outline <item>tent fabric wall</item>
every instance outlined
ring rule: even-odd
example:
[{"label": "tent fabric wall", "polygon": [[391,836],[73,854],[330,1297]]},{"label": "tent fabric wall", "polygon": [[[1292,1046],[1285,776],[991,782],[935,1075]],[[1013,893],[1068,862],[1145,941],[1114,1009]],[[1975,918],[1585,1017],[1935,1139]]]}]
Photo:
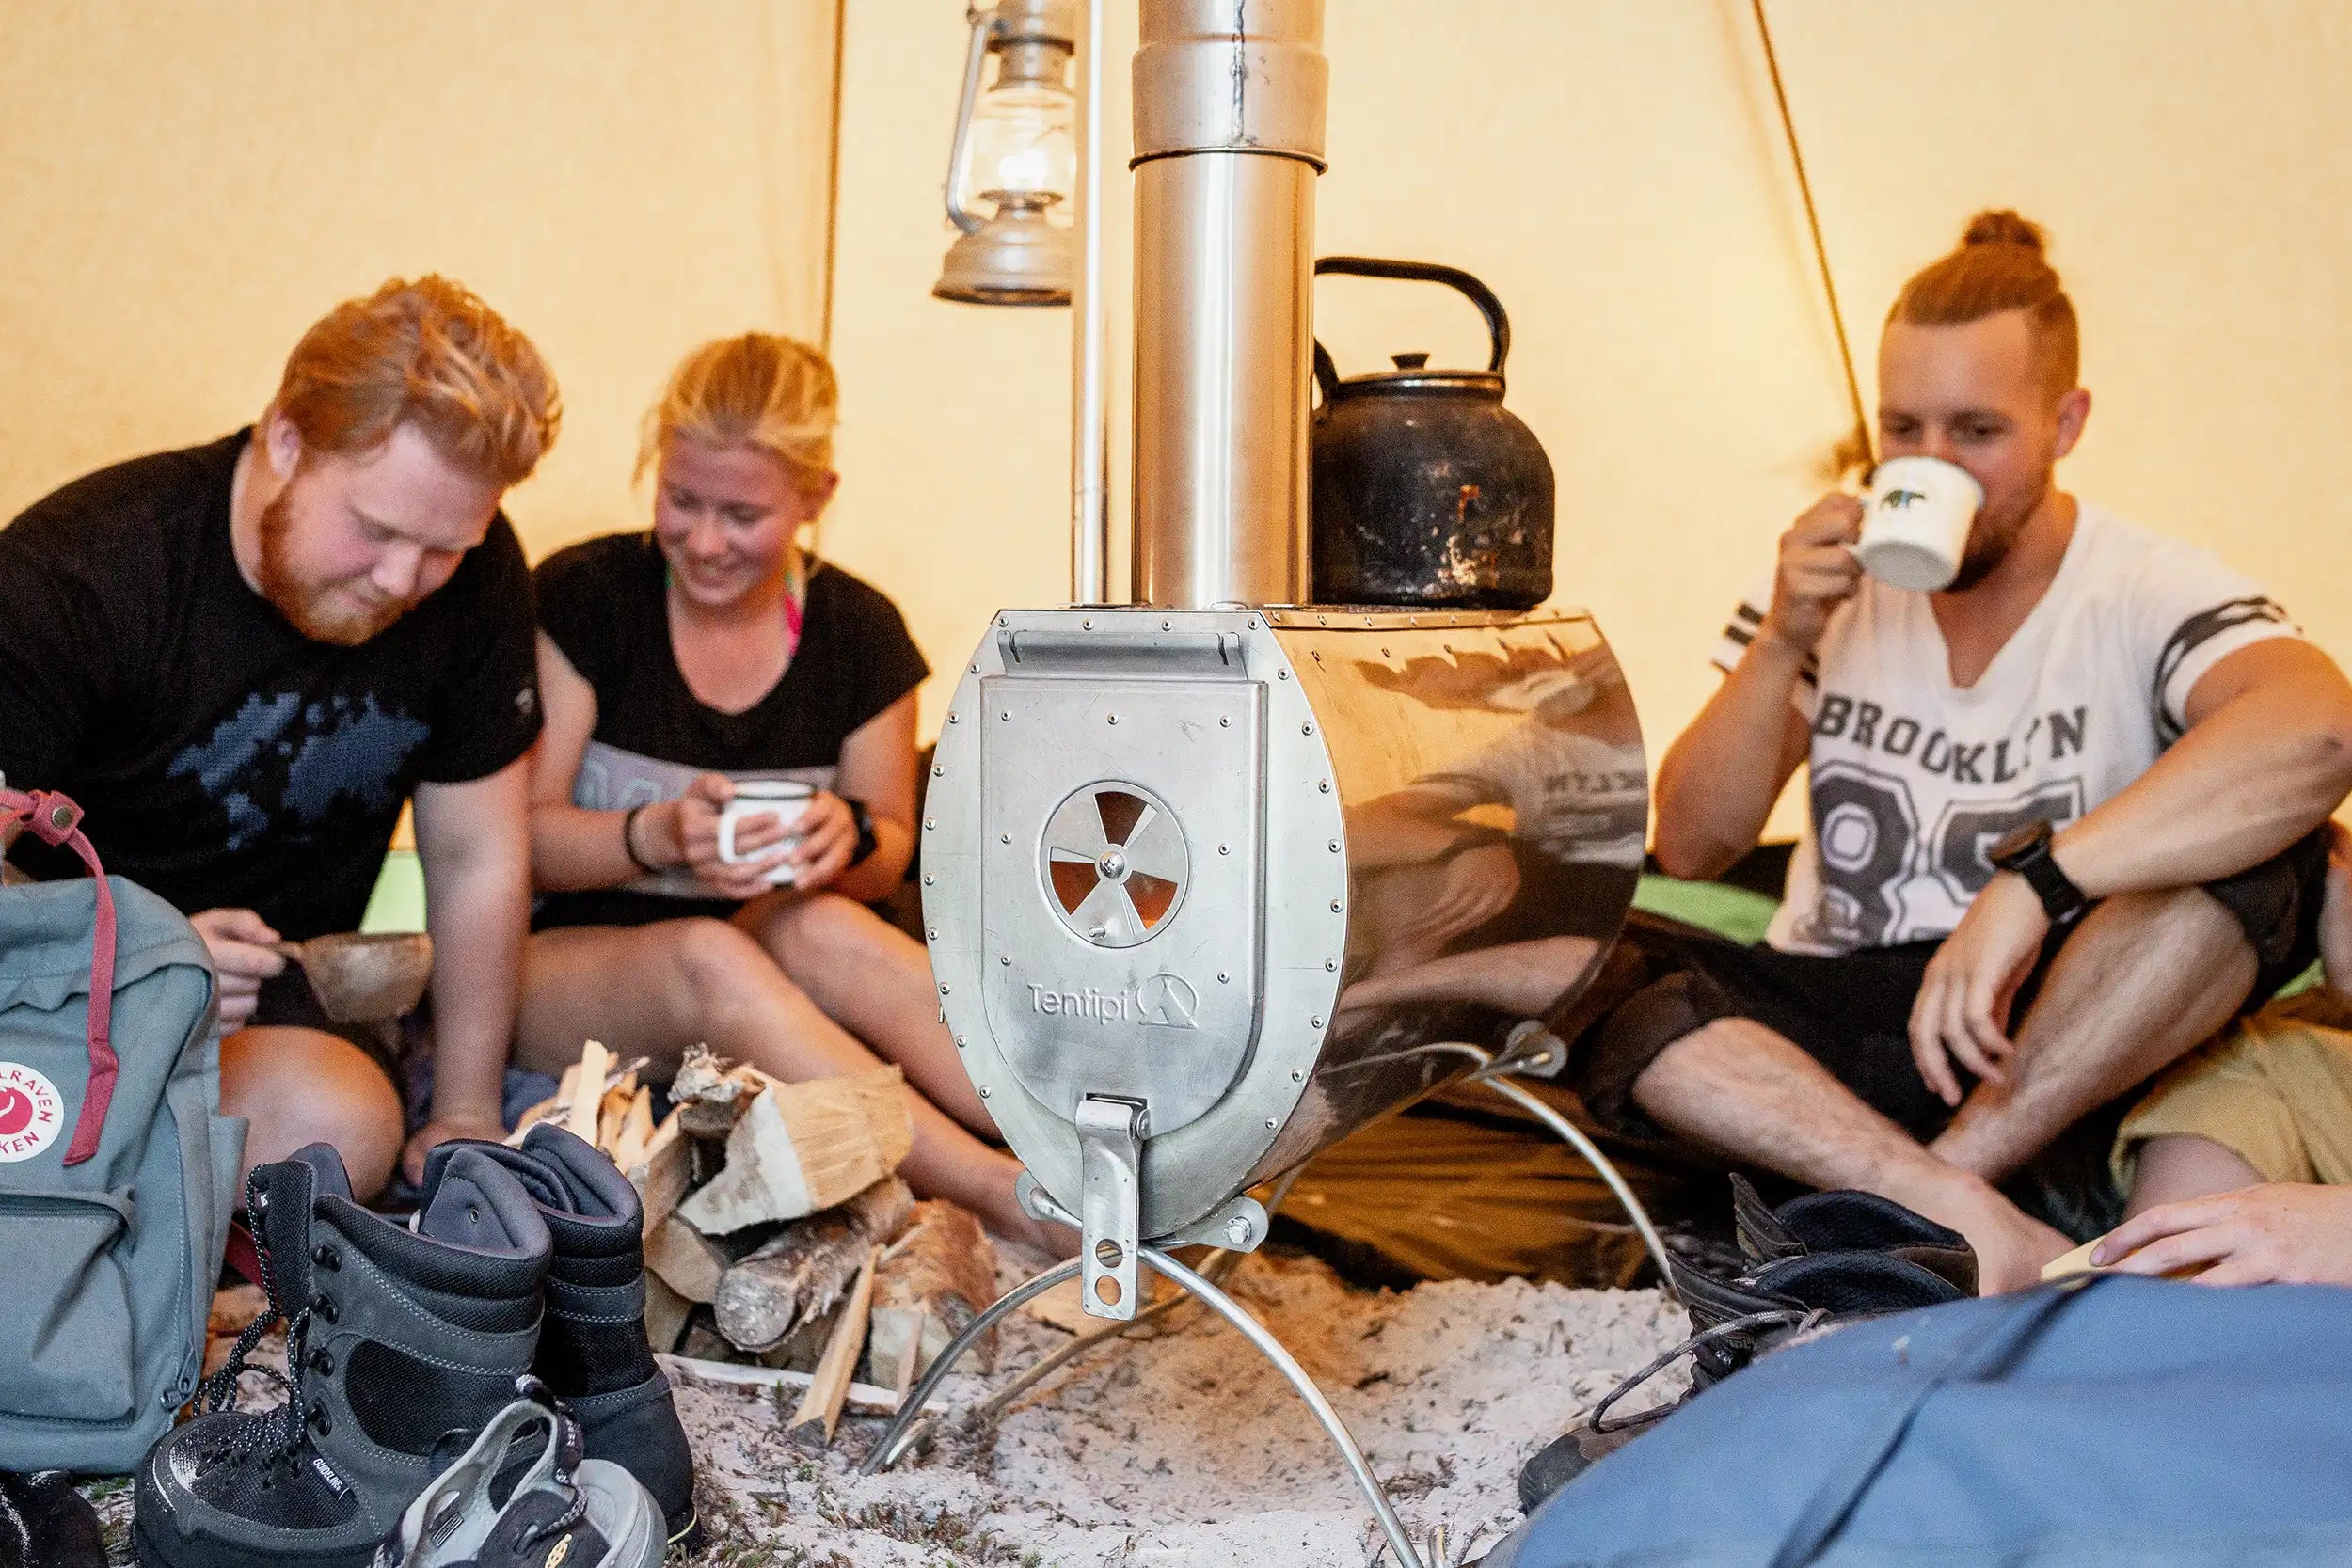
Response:
[{"label": "tent fabric wall", "polygon": [[[1850,422],[1834,345],[1747,0],[1329,0],[1330,169],[1319,182],[1317,250],[1444,260],[1485,277],[1513,313],[1510,404],[1547,444],[1559,475],[1558,599],[1592,607],[1624,659],[1653,746],[1662,748],[1714,688],[1705,653],[1734,599],[1769,568],[1776,535],[1822,486],[1826,453]],[[1868,398],[1877,325],[1901,277],[1948,246],[1974,208],[2013,204],[2047,226],[2082,312],[2093,420],[2064,482],[2154,529],[2212,546],[2267,582],[2330,653],[2352,657],[2352,539],[2336,475],[2352,413],[2352,325],[2339,277],[2352,248],[2352,13],[2329,0],[2219,8],[2186,0],[1985,0],[1959,10],[1912,0],[1767,0]],[[1067,315],[977,309],[927,297],[945,240],[936,208],[962,35],[960,0],[850,0],[837,339],[849,414],[835,551],[898,594],[946,681],[999,605],[1057,603],[1066,594]],[[1333,278],[1318,286],[1318,331],[1346,370],[1418,348],[1458,362],[1484,354],[1475,312],[1440,290]],[[1113,3],[1105,121],[1123,138],[1133,7]],[[1124,190],[1112,192],[1112,251],[1127,235]],[[1116,416],[1114,491],[1124,483],[1123,415]]]},{"label": "tent fabric wall", "polygon": [[[744,325],[819,331],[834,8],[830,0],[713,0],[688,8],[513,0],[320,7],[278,0],[88,3],[0,10],[0,516],[103,461],[217,433],[257,411],[295,333],[326,305],[395,274],[437,267],[472,284],[540,341],[565,385],[565,438],[511,505],[534,555],[643,515],[627,481],[639,414],[685,345]],[[1745,0],[1329,0],[1330,170],[1319,182],[1318,249],[1446,260],[1485,277],[1513,310],[1512,405],[1546,442],[1560,476],[1559,599],[1590,605],[1622,653],[1654,745],[1673,736],[1713,687],[1703,652],[1730,602],[1768,565],[1774,536],[1820,487],[1822,457],[1847,422],[1833,344]],[[1983,0],[1961,12],[1914,0],[1769,0],[1868,394],[1875,325],[1900,277],[1947,245],[1971,208],[2013,203],[2047,224],[2083,311],[2094,419],[2068,482],[2150,526],[2214,546],[2272,585],[2324,647],[2352,656],[2352,542],[2334,476],[2352,409],[2352,333],[2337,277],[2352,245],[2352,15],[2331,0],[2221,8],[2188,0]],[[961,0],[846,0],[834,351],[844,381],[843,489],[824,529],[827,551],[894,594],[935,667],[925,728],[992,610],[1066,594],[1068,312],[957,307],[928,295],[946,239],[938,200],[965,36]],[[1483,353],[1474,313],[1439,291],[1339,278],[1321,285],[1318,327],[1344,368],[1413,348],[1455,360]],[[1111,0],[1105,123],[1123,139],[1135,8]],[[1123,318],[1129,212],[1116,146],[1108,214],[1115,323]],[[1125,489],[1124,413],[1114,413],[1114,496]]]},{"label": "tent fabric wall", "polygon": [[640,419],[677,356],[703,338],[758,325],[815,337],[820,325],[832,93],[833,0],[699,0],[691,6],[503,0],[372,0],[363,6],[283,0],[80,1],[0,8],[0,520],[75,474],[135,453],[212,438],[259,413],[298,333],[330,305],[394,276],[438,270],[466,282],[534,339],[558,373],[566,404],[564,435],[509,508],[534,558],[576,537],[639,524],[644,505],[628,488]]}]

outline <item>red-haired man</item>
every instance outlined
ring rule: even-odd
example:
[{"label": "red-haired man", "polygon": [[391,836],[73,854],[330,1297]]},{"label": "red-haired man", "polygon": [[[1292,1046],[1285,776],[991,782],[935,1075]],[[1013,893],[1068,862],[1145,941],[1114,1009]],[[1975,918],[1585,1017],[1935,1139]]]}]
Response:
[{"label": "red-haired man", "polygon": [[[437,1075],[432,1121],[407,1143],[412,1167],[442,1138],[500,1135],[500,1086],[514,1019],[529,887],[524,756],[539,731],[529,571],[499,503],[554,440],[560,415],[555,381],[532,343],[463,287],[432,276],[338,306],[303,336],[257,425],[204,446],[137,458],[72,482],[0,531],[0,771],[13,787],[60,789],[87,810],[87,830],[109,869],[150,887],[191,915],[218,974],[224,1110],[249,1117],[248,1167],[321,1140],[340,1149],[361,1198],[382,1188],[403,1148],[401,1101],[372,1041],[331,1025],[272,943],[356,927],[405,800],[413,798],[437,956],[433,990]],[[35,875],[67,875],[72,863],[29,842],[11,851]]]}]

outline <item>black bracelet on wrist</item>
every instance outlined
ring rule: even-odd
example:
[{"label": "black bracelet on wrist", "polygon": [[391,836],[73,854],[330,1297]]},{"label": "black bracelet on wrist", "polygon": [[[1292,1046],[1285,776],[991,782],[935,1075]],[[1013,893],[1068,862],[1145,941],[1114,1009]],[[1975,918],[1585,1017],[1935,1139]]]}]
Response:
[{"label": "black bracelet on wrist", "polygon": [[849,865],[853,867],[869,858],[879,847],[874,819],[866,802],[856,798],[841,797],[850,810],[857,836]]},{"label": "black bracelet on wrist", "polygon": [[625,852],[631,863],[646,875],[660,875],[662,868],[651,863],[641,855],[634,843],[633,831],[637,819],[651,802],[642,802],[631,807],[624,814],[621,829],[621,840]]}]

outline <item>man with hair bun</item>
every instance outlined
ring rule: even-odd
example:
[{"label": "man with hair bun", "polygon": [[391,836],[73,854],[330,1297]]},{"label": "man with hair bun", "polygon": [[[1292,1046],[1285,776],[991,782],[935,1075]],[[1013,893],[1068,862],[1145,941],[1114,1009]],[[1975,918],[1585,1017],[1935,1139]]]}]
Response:
[{"label": "man with hair bun", "polygon": [[[302,336],[257,424],[207,445],[136,458],[70,483],[0,531],[0,772],[13,787],[61,790],[87,810],[87,831],[109,870],[148,886],[187,913],[209,947],[218,979],[223,1109],[250,1119],[246,1164],[278,1161],[314,1140],[336,1146],[362,1200],[382,1189],[403,1149],[403,1109],[377,1041],[331,1024],[272,942],[353,929],[360,921],[404,801],[412,798],[437,952],[433,984],[437,1072],[432,1120],[406,1146],[413,1175],[429,1146],[455,1135],[500,1137],[500,1088],[515,1016],[529,884],[525,756],[540,730],[530,575],[500,499],[530,474],[556,436],[561,411],[555,380],[532,344],[461,285],[428,275],[337,306]],[[11,852],[35,876],[73,875],[71,859],[28,841]]]},{"label": "man with hair bun", "polygon": [[1775,575],[1737,609],[1714,657],[1727,678],[1666,756],[1657,777],[1656,858],[1677,877],[1718,876],[1756,846],[1777,796],[1805,764],[1811,809],[1767,943],[1755,949],[1673,932],[1633,939],[1613,1008],[1581,1040],[1576,1071],[1595,1113],[1627,1132],[1679,1141],[1820,1188],[1868,1188],[1961,1231],[1974,1245],[1987,1291],[2029,1284],[2046,1260],[2112,1223],[2117,1197],[2104,1177],[2110,1103],[2268,996],[2313,958],[2329,814],[2352,785],[2352,687],[2258,587],[2205,551],[2143,531],[2056,487],[2053,468],[2080,440],[2092,400],[2078,384],[2077,320],[2034,225],[2008,211],[1979,214],[1957,248],[1909,280],[1888,314],[1880,349],[1880,456],[1932,455],[1968,470],[1984,491],[1955,581],[1938,593],[1906,592],[1865,576],[1853,554],[1864,509],[1850,494],[1825,495],[1782,535]]}]

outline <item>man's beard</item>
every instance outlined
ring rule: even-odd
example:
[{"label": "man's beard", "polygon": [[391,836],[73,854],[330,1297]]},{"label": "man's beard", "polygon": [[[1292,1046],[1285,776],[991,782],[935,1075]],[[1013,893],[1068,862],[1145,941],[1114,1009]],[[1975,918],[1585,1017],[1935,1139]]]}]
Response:
[{"label": "man's beard", "polygon": [[1979,517],[1972,530],[1956,576],[1943,592],[1963,593],[1979,585],[2002,564],[2017,543],[2032,515],[2032,508],[2013,517],[1996,518],[1988,515]]},{"label": "man's beard", "polygon": [[359,646],[388,629],[413,607],[413,602],[396,601],[380,607],[360,609],[337,602],[333,585],[323,587],[305,583],[295,575],[289,561],[288,537],[292,525],[288,485],[263,508],[260,518],[257,578],[262,594],[306,639],[343,646]]}]

